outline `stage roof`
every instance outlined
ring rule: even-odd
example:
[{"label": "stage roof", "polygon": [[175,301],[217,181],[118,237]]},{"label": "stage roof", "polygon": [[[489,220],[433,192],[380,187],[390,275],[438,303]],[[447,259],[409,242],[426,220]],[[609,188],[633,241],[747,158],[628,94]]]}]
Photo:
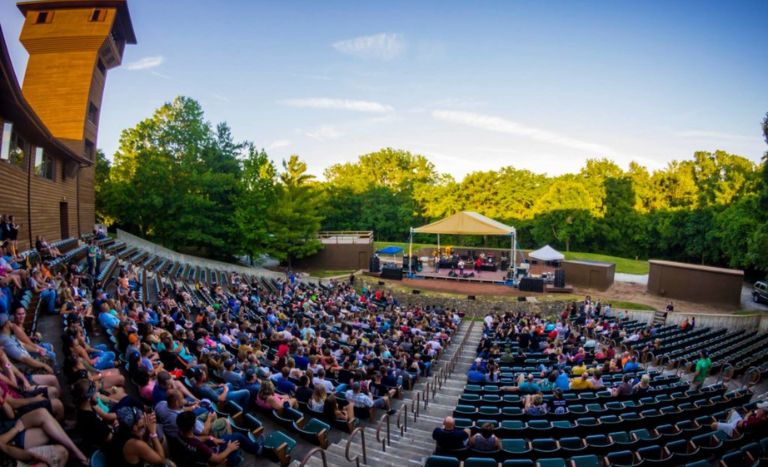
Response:
[{"label": "stage roof", "polygon": [[501,223],[475,212],[463,211],[443,219],[414,229],[415,233],[447,234],[458,235],[509,235],[515,233],[515,228]]}]

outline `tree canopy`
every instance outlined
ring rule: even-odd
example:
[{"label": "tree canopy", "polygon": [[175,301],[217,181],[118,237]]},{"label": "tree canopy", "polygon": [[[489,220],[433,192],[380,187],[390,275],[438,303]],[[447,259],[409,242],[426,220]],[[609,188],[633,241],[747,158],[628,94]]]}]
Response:
[{"label": "tree canopy", "polygon": [[[508,166],[496,170],[471,172],[461,180],[439,173],[425,156],[387,147],[361,156],[355,161],[333,165],[324,171],[324,182],[315,180],[297,154],[282,162],[278,171],[267,153],[248,141],[235,142],[226,123],[214,125],[204,119],[202,107],[191,98],[178,97],[132,128],[124,130],[112,164],[100,153],[96,169],[97,214],[100,221],[113,224],[173,248],[218,257],[267,253],[287,262],[315,253],[323,246],[316,240],[318,230],[374,230],[377,240],[406,241],[409,228],[464,210],[472,210],[517,227],[522,247],[533,248],[549,242],[555,247],[640,258],[654,257],[742,268],[757,272],[768,271],[768,153],[760,164],[724,151],[696,152],[691,159],[671,161],[664,169],[652,171],[633,161],[626,170],[608,159],[590,159],[578,173],[550,176]],[[465,238],[465,244],[493,246],[497,240],[489,238]],[[762,122],[763,133],[768,144],[768,114]]]}]

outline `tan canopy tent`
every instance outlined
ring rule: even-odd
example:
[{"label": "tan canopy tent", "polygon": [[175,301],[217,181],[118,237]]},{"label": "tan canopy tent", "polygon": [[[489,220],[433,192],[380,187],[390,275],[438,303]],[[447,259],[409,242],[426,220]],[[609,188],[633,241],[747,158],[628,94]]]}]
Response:
[{"label": "tan canopy tent", "polygon": [[[411,228],[409,250],[409,256],[412,256],[412,251],[413,233],[423,233],[436,234],[438,249],[440,248],[440,234],[461,235],[483,235],[510,236],[511,241],[510,250],[510,258],[511,258],[515,276],[517,267],[516,260],[516,229],[514,228],[475,212],[467,211],[462,211],[440,220],[417,228]],[[412,273],[409,261],[409,274]]]}]

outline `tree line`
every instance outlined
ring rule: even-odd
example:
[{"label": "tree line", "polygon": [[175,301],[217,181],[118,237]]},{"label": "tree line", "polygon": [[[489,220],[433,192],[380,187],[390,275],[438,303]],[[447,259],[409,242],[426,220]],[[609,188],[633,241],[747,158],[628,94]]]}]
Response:
[{"label": "tree line", "polygon": [[[407,241],[409,228],[467,209],[516,226],[522,248],[535,248],[547,243],[564,250],[586,251],[640,258],[660,258],[740,268],[759,274],[768,271],[768,153],[761,165],[724,151],[696,152],[690,160],[674,161],[654,172],[634,162],[625,170],[608,159],[590,159],[578,173],[553,176],[508,167],[470,173],[460,180],[438,172],[426,157],[403,150],[386,148],[326,169],[322,183],[308,173],[306,164],[294,154],[277,168],[265,152],[250,142],[236,142],[225,122],[214,126],[205,120],[201,105],[191,98],[180,97],[156,110],[153,116],[124,131],[111,165],[101,153],[97,166],[97,213],[99,219],[174,249],[219,258],[266,253],[288,262],[320,250],[316,235],[319,230],[373,230],[378,240]],[[460,239],[445,238],[443,242],[473,246],[507,246],[509,239],[464,237]],[[768,144],[768,115],[761,123]],[[429,236],[414,240],[433,241]]]}]

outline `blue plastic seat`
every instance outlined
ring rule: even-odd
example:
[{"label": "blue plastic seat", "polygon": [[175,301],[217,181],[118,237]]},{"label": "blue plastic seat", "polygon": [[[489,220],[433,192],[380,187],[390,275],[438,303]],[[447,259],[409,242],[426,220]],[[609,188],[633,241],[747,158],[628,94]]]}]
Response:
[{"label": "blue plastic seat", "polygon": [[433,456],[428,457],[425,464],[425,467],[460,467],[460,460],[454,457],[431,455]]}]

